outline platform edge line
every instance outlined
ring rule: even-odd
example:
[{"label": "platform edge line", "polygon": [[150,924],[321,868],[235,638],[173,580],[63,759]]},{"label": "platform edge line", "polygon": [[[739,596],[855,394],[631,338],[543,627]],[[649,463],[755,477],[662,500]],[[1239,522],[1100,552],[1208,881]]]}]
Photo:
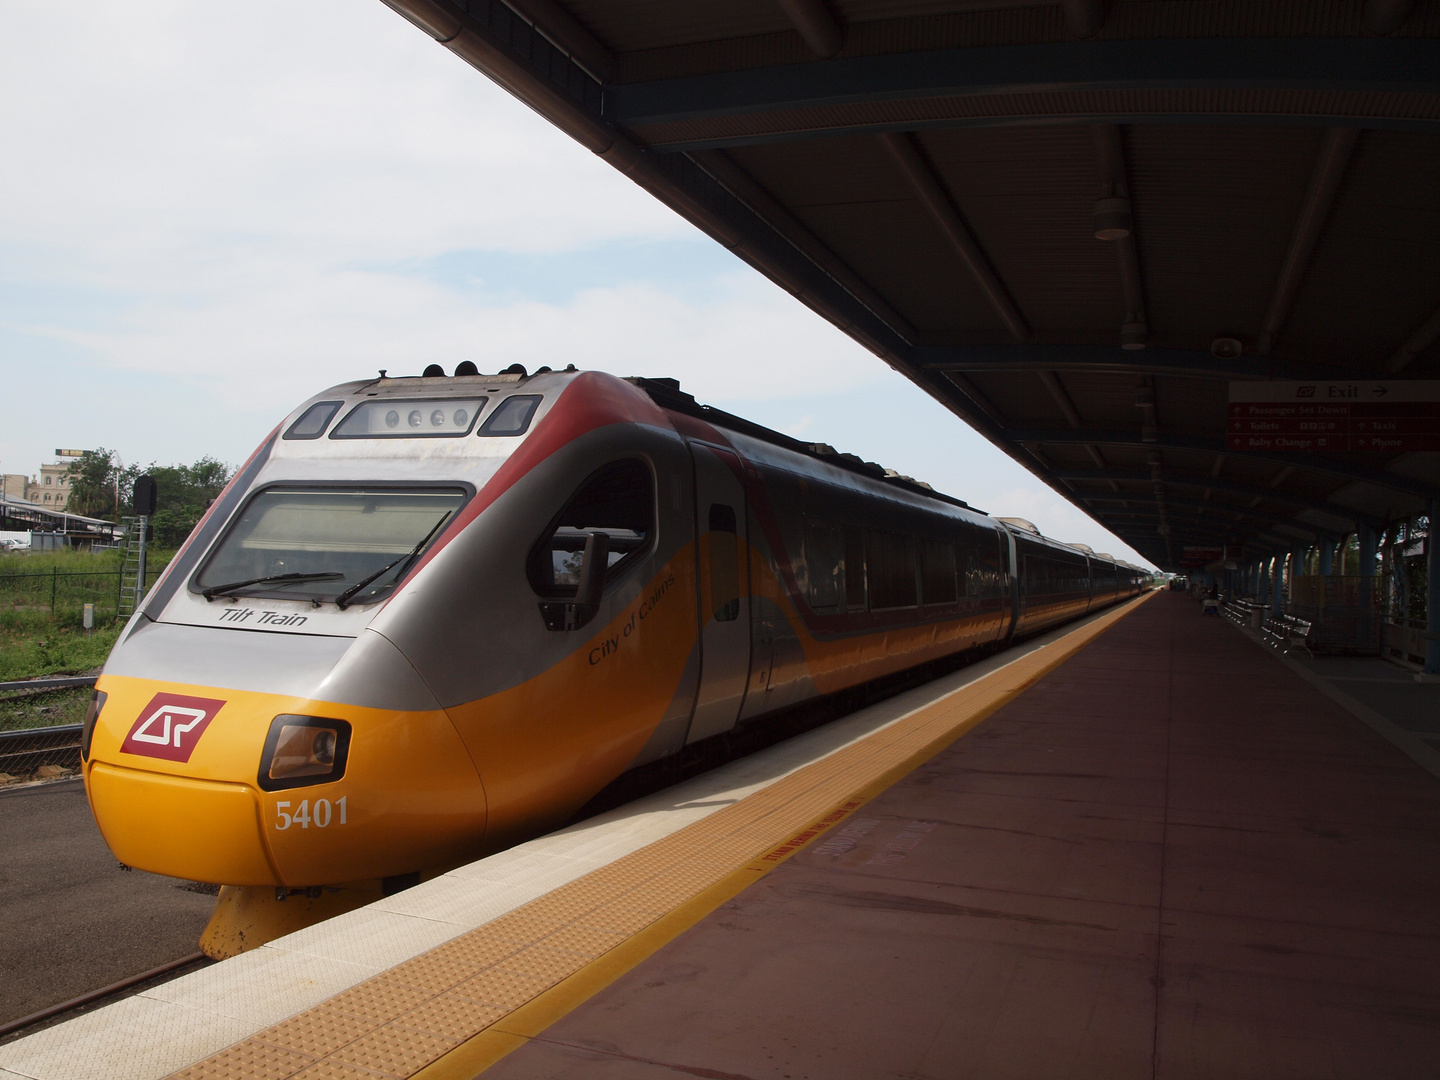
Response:
[{"label": "platform edge line", "polygon": [[1426,744],[1414,734],[1329,682],[1324,676],[1312,671],[1274,648],[1246,628],[1232,623],[1248,640],[1288,668],[1321,693],[1390,743],[1436,779],[1440,779],[1440,753]]},{"label": "platform edge line", "polygon": [[1153,591],[1076,631],[1073,645],[1068,637],[1052,644],[1062,647],[1024,679],[861,787],[795,835],[812,834],[796,845],[790,839],[769,849],[661,917],[632,936],[411,1076],[411,1080],[472,1080],[639,965],[723,905],[848,818],[874,798],[938,754],[1097,639],[1113,625],[1155,595]]}]

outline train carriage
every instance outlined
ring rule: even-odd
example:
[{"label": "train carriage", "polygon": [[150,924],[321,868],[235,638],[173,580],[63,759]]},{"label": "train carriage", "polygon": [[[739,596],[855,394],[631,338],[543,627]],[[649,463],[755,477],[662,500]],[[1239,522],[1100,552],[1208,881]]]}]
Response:
[{"label": "train carriage", "polygon": [[211,923],[206,949],[218,955],[262,942],[276,927],[253,915],[260,898],[345,888],[351,901],[379,886],[479,856],[560,824],[620,774],[802,703],[955,653],[998,647],[1140,591],[1134,569],[982,512],[825,446],[803,444],[696,403],[670,380],[623,380],[593,372],[511,372],[379,379],[340,385],[303,403],[271,434],[207,514],[128,625],[104,669],[83,737],[87,793],[104,838],[124,864],[223,886],[221,913],[248,897],[248,936]]}]

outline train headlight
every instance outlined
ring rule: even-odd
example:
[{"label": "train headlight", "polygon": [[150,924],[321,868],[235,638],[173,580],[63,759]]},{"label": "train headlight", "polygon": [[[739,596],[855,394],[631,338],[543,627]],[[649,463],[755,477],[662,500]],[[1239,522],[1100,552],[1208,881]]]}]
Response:
[{"label": "train headlight", "polygon": [[272,720],[262,754],[258,778],[259,787],[268,791],[336,781],[344,775],[351,733],[350,724],[342,720],[287,714],[281,714]]},{"label": "train headlight", "polygon": [[100,713],[104,706],[108,695],[104,692],[93,691],[90,702],[82,724],[82,759],[88,761],[94,732]]}]

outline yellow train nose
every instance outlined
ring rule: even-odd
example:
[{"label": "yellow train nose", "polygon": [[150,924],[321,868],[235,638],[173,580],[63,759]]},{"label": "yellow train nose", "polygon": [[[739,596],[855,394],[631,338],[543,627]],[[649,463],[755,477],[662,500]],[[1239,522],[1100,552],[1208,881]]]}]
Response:
[{"label": "yellow train nose", "polygon": [[121,863],[154,873],[215,883],[254,885],[281,885],[262,839],[260,811],[255,790],[248,785],[186,778],[95,762],[89,773],[89,793],[94,816],[107,843]]},{"label": "yellow train nose", "polygon": [[468,860],[485,842],[486,796],[468,752],[443,709],[408,712],[340,704],[299,697],[104,675],[96,686],[105,696],[85,746],[87,779],[93,812],[107,843],[122,862],[148,871],[223,885],[309,887],[385,877]]}]

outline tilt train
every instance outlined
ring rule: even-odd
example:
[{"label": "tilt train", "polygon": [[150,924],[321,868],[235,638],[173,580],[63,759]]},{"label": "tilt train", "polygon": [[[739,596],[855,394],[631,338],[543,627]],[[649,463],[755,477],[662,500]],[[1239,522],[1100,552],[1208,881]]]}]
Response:
[{"label": "tilt train", "polygon": [[201,945],[214,956],[238,952],[323,915],[380,896],[380,882],[454,866],[556,827],[624,772],[799,703],[963,651],[995,648],[1140,593],[1149,580],[1140,568],[1041,536],[823,445],[806,445],[696,403],[671,380],[623,380],[591,371],[479,374],[467,363],[455,377],[385,378],[341,385],[304,402],[273,431],[218,498],[128,624],[104,668],[83,734],[84,779],[103,838],[124,865],[226,887]]}]

